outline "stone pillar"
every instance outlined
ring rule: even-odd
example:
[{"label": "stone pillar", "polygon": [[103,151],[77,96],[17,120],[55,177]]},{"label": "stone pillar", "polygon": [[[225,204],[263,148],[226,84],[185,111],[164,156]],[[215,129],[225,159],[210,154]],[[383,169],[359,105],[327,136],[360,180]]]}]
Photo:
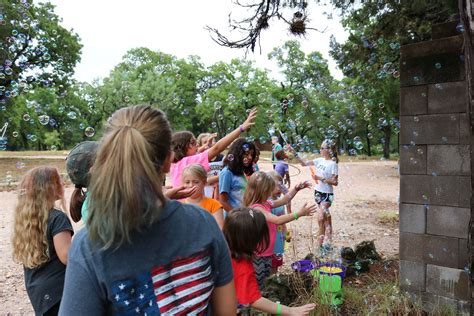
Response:
[{"label": "stone pillar", "polygon": [[402,46],[400,66],[401,73],[400,114],[400,203],[399,207],[400,221],[400,287],[407,291],[429,311],[440,305],[449,305],[459,313],[469,315],[471,304],[468,239],[471,216],[471,117],[467,91],[468,87],[465,78],[465,63],[463,34],[457,26],[458,22],[437,25],[433,27],[433,40]]}]

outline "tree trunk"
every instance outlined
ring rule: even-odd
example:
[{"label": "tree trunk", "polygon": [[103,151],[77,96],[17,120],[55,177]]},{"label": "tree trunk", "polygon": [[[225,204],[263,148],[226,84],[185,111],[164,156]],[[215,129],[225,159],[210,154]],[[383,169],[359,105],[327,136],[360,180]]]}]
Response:
[{"label": "tree trunk", "polygon": [[391,131],[391,126],[389,125],[386,126],[385,125],[383,129],[384,133],[384,141],[383,156],[385,159],[389,159],[390,155],[390,149]]},{"label": "tree trunk", "polygon": [[368,125],[366,125],[366,134],[367,150],[367,155],[369,156],[373,155],[371,153],[371,144],[369,136],[368,136],[370,132],[368,128]]}]

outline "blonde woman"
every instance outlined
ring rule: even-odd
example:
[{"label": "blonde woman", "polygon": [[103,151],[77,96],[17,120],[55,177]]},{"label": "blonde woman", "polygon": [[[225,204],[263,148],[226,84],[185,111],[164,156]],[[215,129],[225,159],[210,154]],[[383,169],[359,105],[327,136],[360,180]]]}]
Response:
[{"label": "blonde woman", "polygon": [[80,231],[72,243],[63,296],[59,315],[112,315],[208,314],[210,310],[217,315],[229,315],[235,312],[235,294],[230,257],[226,243],[218,226],[212,215],[197,206],[167,199],[163,193],[162,179],[169,170],[173,157],[171,146],[171,129],[164,112],[149,106],[133,106],[118,110],[109,119],[92,169],[89,188],[90,200],[87,228]]},{"label": "blonde woman", "polygon": [[57,169],[50,167],[37,167],[27,172],[21,182],[19,188],[18,203],[15,209],[12,242],[14,260],[24,265],[25,286],[36,315],[57,315],[63,290],[68,253],[73,233],[73,228],[66,214],[55,207],[55,202],[60,200],[64,206],[64,188]]}]

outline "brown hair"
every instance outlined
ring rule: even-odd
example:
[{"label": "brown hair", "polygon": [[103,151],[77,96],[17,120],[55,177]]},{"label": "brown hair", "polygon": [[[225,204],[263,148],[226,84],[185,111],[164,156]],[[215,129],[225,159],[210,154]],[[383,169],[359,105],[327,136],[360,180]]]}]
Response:
[{"label": "brown hair", "polygon": [[117,110],[109,120],[94,163],[94,167],[91,171],[89,215],[87,221],[90,240],[104,249],[113,247],[118,248],[125,242],[130,242],[131,231],[141,231],[151,225],[159,218],[162,207],[167,201],[162,191],[163,171],[164,163],[171,153],[171,130],[168,120],[163,112],[150,106],[133,106]]},{"label": "brown hair", "polygon": [[283,160],[285,157],[285,152],[282,148],[281,150],[277,151],[275,154],[276,159],[279,160]]},{"label": "brown hair", "polygon": [[190,144],[192,139],[194,138],[194,134],[192,132],[188,131],[179,131],[181,132],[177,132],[173,133],[172,138],[172,149],[174,153],[174,161],[172,162],[178,162],[182,159],[187,156],[186,153]]},{"label": "brown hair", "polygon": [[188,173],[196,177],[202,181],[205,182],[207,182],[207,173],[202,165],[198,164],[191,164],[182,170],[182,179],[184,178],[187,173],[188,175]]},{"label": "brown hair", "polygon": [[325,139],[322,143],[329,147],[330,155],[331,159],[337,163],[339,162],[337,151],[337,146],[335,142],[331,140],[327,139]]},{"label": "brown hair", "polygon": [[54,207],[55,201],[60,199],[64,202],[64,191],[61,179],[58,170],[53,167],[37,167],[28,171],[23,178],[18,189],[18,203],[15,209],[12,237],[13,259],[22,264],[27,268],[34,268],[40,266],[44,263],[49,261],[49,256],[47,235],[47,225],[49,213]]},{"label": "brown hair", "polygon": [[261,252],[268,248],[269,242],[269,231],[265,216],[260,211],[249,208],[238,208],[230,211],[225,220],[223,228],[223,233],[228,244],[232,257],[238,260],[243,259],[250,260],[255,252]]},{"label": "brown hair", "polygon": [[249,179],[246,190],[244,194],[243,201],[243,205],[247,207],[257,203],[262,203],[266,201],[271,195],[274,189],[276,184],[274,179],[266,173],[262,171],[255,172]]}]

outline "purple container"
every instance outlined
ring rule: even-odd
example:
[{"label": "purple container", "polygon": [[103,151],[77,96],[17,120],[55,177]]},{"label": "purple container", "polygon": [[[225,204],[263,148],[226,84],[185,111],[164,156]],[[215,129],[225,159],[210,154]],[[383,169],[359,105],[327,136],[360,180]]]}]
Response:
[{"label": "purple container", "polygon": [[297,272],[308,272],[316,268],[317,266],[315,263],[310,260],[301,260],[291,264],[292,269]]}]

